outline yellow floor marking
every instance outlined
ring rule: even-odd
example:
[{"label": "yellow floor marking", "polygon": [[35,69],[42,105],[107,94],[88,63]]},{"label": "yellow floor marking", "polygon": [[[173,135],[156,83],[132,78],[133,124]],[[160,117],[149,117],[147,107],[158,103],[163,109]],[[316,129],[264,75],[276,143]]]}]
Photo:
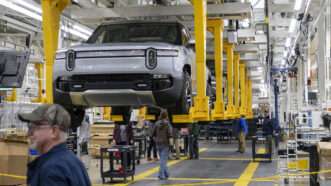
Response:
[{"label": "yellow floor marking", "polygon": [[[228,178],[176,178],[170,177],[169,180],[178,181],[235,181],[238,179]],[[159,178],[151,177],[150,178],[146,178],[143,180],[156,180]]]},{"label": "yellow floor marking", "polygon": [[257,153],[261,154],[265,154],[267,152],[265,148],[261,148],[257,150],[259,151]]},{"label": "yellow floor marking", "polygon": [[208,185],[219,184],[223,184],[232,183],[236,181],[234,180],[225,180],[223,181],[217,181],[203,182],[191,183],[187,183],[171,184],[161,184],[164,186],[193,186]]},{"label": "yellow floor marking", "polygon": [[[228,181],[235,182],[239,179],[229,178],[172,178],[172,177],[168,179],[174,181],[216,181]],[[262,177],[260,178],[255,178],[250,181],[254,182],[273,182],[279,178],[267,177]],[[158,180],[158,178],[151,177],[150,178],[146,178],[143,180]]]},{"label": "yellow floor marking", "polygon": [[[168,184],[162,184],[165,186],[191,186],[208,185],[213,185],[217,184],[217,185],[221,184],[234,183],[238,183],[236,182],[240,179],[229,179],[223,178],[225,179],[211,179],[208,181],[202,182],[186,183]],[[279,181],[274,179],[270,179],[258,178],[260,179],[255,179],[249,180],[252,182],[277,182]],[[168,180],[179,180],[176,178],[171,178]],[[196,181],[196,179],[188,180],[190,179],[184,179],[187,180],[192,181]],[[185,180],[183,179],[178,179],[181,180]],[[215,181],[212,181],[213,180]]]},{"label": "yellow floor marking", "polygon": [[[143,180],[148,177],[158,172],[159,170],[159,166],[157,166],[141,173],[134,177],[134,181],[131,181],[127,183],[119,184],[111,184],[113,186],[127,186],[133,183]],[[173,160],[167,163],[168,167],[170,167],[180,162],[188,159],[189,158],[185,157],[178,160]],[[93,184],[93,186],[110,186],[110,184],[97,184]],[[200,149],[199,153],[203,152],[207,150],[207,148],[204,148]]]},{"label": "yellow floor marking", "polygon": [[0,173],[0,176],[13,178],[20,179],[26,179],[26,176],[20,176],[16,175],[6,174]]},{"label": "yellow floor marking", "polygon": [[[248,165],[237,181],[235,182],[234,186],[247,186],[251,180],[255,172],[259,165],[260,164],[256,162],[252,162],[248,164]],[[266,150],[262,148],[258,149],[257,153],[261,153]]]},{"label": "yellow floor marking", "polygon": [[[203,158],[199,158],[199,160],[208,160],[223,161],[251,161],[254,159],[250,158],[221,158],[209,157],[205,157],[207,158],[201,157]],[[268,160],[270,159],[260,158],[256,158],[255,160],[257,161]],[[272,160],[276,160],[278,159],[274,159]]]}]

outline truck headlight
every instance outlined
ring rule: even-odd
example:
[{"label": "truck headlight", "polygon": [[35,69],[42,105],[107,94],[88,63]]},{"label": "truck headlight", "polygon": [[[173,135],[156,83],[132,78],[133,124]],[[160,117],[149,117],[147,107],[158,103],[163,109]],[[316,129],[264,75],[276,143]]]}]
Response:
[{"label": "truck headlight", "polygon": [[156,68],[157,64],[157,50],[153,48],[149,48],[146,50],[145,59],[146,57],[146,62],[145,64],[147,68],[151,70],[155,68]]},{"label": "truck headlight", "polygon": [[66,68],[68,71],[72,71],[75,67],[75,62],[76,54],[74,50],[68,50],[66,53]]}]

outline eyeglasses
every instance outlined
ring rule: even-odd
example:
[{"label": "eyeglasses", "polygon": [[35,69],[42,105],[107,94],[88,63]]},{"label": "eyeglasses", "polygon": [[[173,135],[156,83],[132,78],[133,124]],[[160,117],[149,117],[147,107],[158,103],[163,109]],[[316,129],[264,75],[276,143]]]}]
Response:
[{"label": "eyeglasses", "polygon": [[33,123],[28,123],[28,131],[30,132],[41,129],[46,128],[53,127],[46,122],[35,122]]}]

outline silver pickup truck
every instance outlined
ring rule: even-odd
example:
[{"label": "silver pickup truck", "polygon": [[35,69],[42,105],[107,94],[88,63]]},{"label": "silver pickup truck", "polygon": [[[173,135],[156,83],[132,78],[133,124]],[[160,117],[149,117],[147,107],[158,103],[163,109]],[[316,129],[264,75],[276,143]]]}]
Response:
[{"label": "silver pickup truck", "polygon": [[[54,102],[63,105],[70,110],[82,110],[87,107],[112,106],[113,114],[127,114],[130,107],[135,107],[145,105],[167,108],[171,114],[183,114],[187,113],[191,105],[192,89],[192,79],[194,82],[194,74],[195,67],[193,66],[195,58],[194,47],[194,43],[188,31],[183,25],[178,22],[140,21],[122,21],[124,22],[108,23],[99,26],[85,44],[65,49],[59,50],[56,55],[56,61],[54,65]],[[211,80],[208,75],[208,88],[210,88]]]}]

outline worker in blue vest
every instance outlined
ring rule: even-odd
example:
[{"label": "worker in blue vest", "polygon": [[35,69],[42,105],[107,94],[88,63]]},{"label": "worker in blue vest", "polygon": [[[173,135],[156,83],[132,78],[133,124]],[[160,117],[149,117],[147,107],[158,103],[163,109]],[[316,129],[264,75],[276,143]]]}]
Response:
[{"label": "worker in blue vest", "polygon": [[248,126],[244,115],[241,115],[240,119],[239,120],[237,128],[238,140],[238,150],[237,152],[243,153],[245,152],[246,144],[246,136],[248,133]]}]

